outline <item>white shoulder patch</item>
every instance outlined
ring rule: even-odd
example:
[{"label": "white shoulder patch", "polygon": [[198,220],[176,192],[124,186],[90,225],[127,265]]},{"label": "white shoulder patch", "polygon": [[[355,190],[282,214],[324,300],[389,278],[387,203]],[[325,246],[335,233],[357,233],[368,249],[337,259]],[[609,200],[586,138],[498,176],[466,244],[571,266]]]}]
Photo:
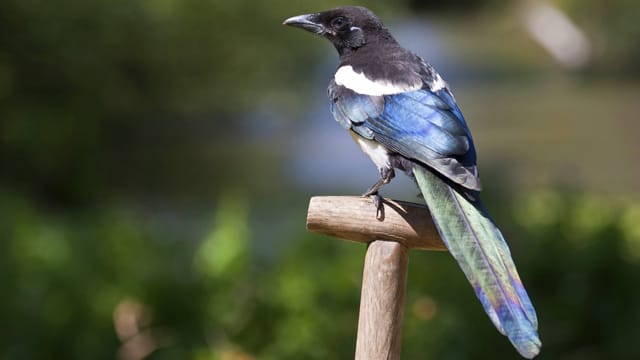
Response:
[{"label": "white shoulder patch", "polygon": [[372,80],[366,77],[363,73],[359,73],[353,70],[352,66],[343,66],[339,68],[334,76],[335,83],[338,85],[343,86],[357,93],[365,95],[378,96],[396,94],[419,89],[422,84],[410,85],[396,85],[389,82]]},{"label": "white shoulder patch", "polygon": [[430,90],[435,92],[436,91],[440,90],[447,87],[447,83],[442,79],[440,75],[436,73],[433,81],[430,85]]}]

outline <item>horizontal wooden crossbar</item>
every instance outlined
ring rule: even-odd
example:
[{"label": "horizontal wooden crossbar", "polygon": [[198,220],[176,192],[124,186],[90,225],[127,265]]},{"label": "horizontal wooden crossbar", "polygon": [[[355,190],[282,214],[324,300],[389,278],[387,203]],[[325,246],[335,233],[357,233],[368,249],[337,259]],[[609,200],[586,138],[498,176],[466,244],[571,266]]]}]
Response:
[{"label": "horizontal wooden crossbar", "polygon": [[411,249],[436,250],[446,250],[432,221],[429,211],[425,205],[387,199],[383,199],[383,210],[378,213],[372,199],[368,197],[346,196],[317,196],[310,199],[307,217],[307,230],[324,234],[347,240],[367,243],[376,240],[396,241]]}]

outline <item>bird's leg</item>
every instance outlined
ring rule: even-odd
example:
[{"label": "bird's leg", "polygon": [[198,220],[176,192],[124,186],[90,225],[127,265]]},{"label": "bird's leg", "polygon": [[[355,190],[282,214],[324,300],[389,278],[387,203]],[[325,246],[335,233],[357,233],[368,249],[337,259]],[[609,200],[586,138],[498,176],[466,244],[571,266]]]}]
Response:
[{"label": "bird's leg", "polygon": [[386,184],[390,183],[391,180],[395,177],[395,173],[392,167],[384,168],[380,169],[381,178],[364,193],[363,196],[369,196],[377,194],[380,188]]},{"label": "bird's leg", "polygon": [[382,206],[382,198],[378,193],[380,188],[386,184],[390,183],[391,180],[395,177],[395,173],[393,167],[384,168],[380,169],[381,178],[366,191],[362,196],[365,197],[370,196],[374,196],[373,201],[374,199],[374,205],[379,212]]}]

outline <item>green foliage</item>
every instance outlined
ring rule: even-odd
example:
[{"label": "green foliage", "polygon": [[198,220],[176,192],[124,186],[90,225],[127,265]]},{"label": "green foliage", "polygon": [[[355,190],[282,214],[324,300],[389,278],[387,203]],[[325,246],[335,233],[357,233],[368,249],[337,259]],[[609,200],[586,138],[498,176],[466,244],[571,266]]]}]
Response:
[{"label": "green foliage", "polygon": [[214,226],[201,245],[196,254],[195,265],[198,272],[205,276],[213,279],[234,277],[243,271],[247,264],[248,231],[247,224],[247,206],[243,199],[233,196],[227,195],[220,200],[219,209],[214,221]]},{"label": "green foliage", "polygon": [[[5,235],[0,253],[3,331],[0,340],[0,358],[109,358],[135,348],[134,338],[148,336],[155,358],[212,359],[318,359],[351,357],[354,349],[360,280],[364,251],[362,246],[297,231],[295,244],[274,262],[260,264],[250,250],[256,235],[250,229],[250,200],[234,191],[219,201],[209,229],[176,241],[168,224],[158,224],[142,212],[120,207],[81,214],[57,214],[47,209],[32,207],[25,199],[3,193],[0,228]],[[640,329],[640,293],[634,285],[640,278],[640,205],[580,194],[568,195],[546,189],[505,205],[514,210],[499,223],[515,225],[504,228],[523,278],[539,312],[544,358],[633,359],[640,354],[628,345]],[[404,358],[517,358],[509,343],[493,329],[456,264],[447,253],[412,252],[410,266],[403,351]],[[129,317],[135,318],[129,334],[124,330]]]},{"label": "green foliage", "polygon": [[[146,197],[160,193],[166,198],[194,202],[194,193],[211,198],[216,196],[214,188],[245,178],[244,174],[222,175],[221,168],[231,168],[236,158],[246,156],[237,147],[242,141],[249,150],[257,144],[247,144],[239,119],[264,104],[291,109],[293,75],[306,71],[306,65],[323,49],[298,46],[303,38],[294,36],[280,24],[286,16],[306,10],[301,5],[297,11],[284,1],[265,2],[208,0],[162,1],[44,1],[7,0],[0,4],[0,151],[3,155],[1,182],[46,201],[74,206],[83,206],[108,197]],[[255,150],[256,165],[271,163],[275,149],[265,147]],[[184,154],[190,154],[192,160],[184,162]]]}]

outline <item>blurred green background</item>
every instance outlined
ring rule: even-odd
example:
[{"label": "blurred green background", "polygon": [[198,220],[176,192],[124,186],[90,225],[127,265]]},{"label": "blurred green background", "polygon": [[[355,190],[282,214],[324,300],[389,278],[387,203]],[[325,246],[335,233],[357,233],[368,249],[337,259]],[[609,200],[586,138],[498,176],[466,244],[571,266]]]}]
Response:
[{"label": "blurred green background", "polygon": [[[353,357],[364,246],[306,233],[304,224],[308,197],[317,194],[358,194],[377,179],[377,172],[330,116],[324,90],[338,62],[330,43],[280,24],[287,17],[343,5],[337,1],[107,0],[82,1],[4,0],[0,5],[0,359],[347,359]],[[634,345],[640,332],[640,135],[640,3],[635,0],[577,0],[533,1],[481,0],[379,2],[356,2],[377,11],[401,42],[433,63],[450,83],[475,135],[487,204],[506,236],[539,315],[543,349],[540,359],[639,359],[640,348]],[[518,359],[516,351],[492,326],[453,260],[446,253],[412,252],[410,263],[403,348],[403,359]],[[383,194],[415,201],[416,188],[406,179],[398,179]]]}]

